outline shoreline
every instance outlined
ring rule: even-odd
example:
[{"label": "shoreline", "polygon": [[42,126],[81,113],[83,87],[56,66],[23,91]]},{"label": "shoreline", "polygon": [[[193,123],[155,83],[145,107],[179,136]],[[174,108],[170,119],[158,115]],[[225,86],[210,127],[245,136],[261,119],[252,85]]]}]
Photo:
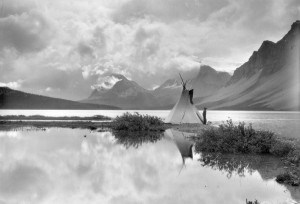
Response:
[{"label": "shoreline", "polygon": [[[36,120],[32,119],[28,120],[24,120],[18,119],[13,120],[5,119],[7,120],[0,119],[0,131],[8,131],[12,129],[24,127],[47,128],[56,128],[87,129],[93,130],[100,129],[111,129],[113,125],[112,121],[102,120],[86,120],[85,121],[83,117],[81,120],[50,120],[52,119]],[[210,125],[194,124],[175,124],[165,123],[163,127],[166,129],[172,128],[179,131],[193,133],[199,133],[206,129],[213,128],[215,127]]]},{"label": "shoreline", "polygon": [[81,121],[46,121],[48,120],[40,121],[29,120],[27,121],[17,120],[13,121],[9,120],[0,120],[0,130],[8,131],[12,129],[26,127],[47,128],[66,128],[77,129],[75,128],[83,129],[87,129],[94,130],[100,128],[111,128],[113,123],[109,122],[95,122],[87,120],[85,121],[79,120]]}]

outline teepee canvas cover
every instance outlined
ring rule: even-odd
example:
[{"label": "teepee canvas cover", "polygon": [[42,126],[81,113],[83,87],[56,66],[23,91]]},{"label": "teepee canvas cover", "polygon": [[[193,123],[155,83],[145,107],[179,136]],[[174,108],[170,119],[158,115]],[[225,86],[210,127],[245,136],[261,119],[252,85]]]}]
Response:
[{"label": "teepee canvas cover", "polygon": [[180,99],[178,101],[171,111],[167,117],[165,121],[167,123],[172,123],[176,124],[185,123],[202,123],[203,121],[202,117],[199,113],[197,109],[194,105],[192,100],[193,98],[193,90],[187,90],[186,87],[186,83],[188,82],[183,82],[183,80],[182,79],[182,84],[183,88]]}]

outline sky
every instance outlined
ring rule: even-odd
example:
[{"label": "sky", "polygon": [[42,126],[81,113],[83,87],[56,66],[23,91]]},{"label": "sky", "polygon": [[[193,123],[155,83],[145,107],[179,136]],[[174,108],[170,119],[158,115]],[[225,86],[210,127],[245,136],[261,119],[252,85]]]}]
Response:
[{"label": "sky", "polygon": [[88,97],[94,87],[103,82],[109,74],[115,73],[122,74],[128,78],[135,81],[145,88],[150,89],[161,84],[166,80],[174,77],[179,72],[193,75],[199,71],[200,64],[210,65],[217,70],[233,73],[235,69],[248,60],[252,53],[259,48],[263,40],[279,41],[288,31],[292,23],[300,18],[300,0],[162,0],[54,0],[0,0],[0,85],[32,93],[74,100],[80,100]]}]

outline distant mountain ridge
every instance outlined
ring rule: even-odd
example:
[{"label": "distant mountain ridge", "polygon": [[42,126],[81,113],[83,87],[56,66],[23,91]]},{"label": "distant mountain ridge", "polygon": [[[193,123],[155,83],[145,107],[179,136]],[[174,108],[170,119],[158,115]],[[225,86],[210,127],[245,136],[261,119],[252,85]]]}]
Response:
[{"label": "distant mountain ridge", "polygon": [[197,97],[205,97],[213,94],[221,88],[226,85],[226,84],[230,79],[231,75],[229,73],[225,72],[219,72],[207,65],[202,65],[200,68],[198,76],[192,80],[191,84],[194,89],[194,96]]},{"label": "distant mountain ridge", "polygon": [[27,93],[20,91],[14,90],[7,87],[0,87],[0,109],[64,109],[68,110],[77,109],[87,110],[100,109],[120,109],[120,108],[108,105],[101,105],[81,103],[73,101],[55,98],[38,95]]},{"label": "distant mountain ridge", "polygon": [[[107,82],[102,82],[102,85],[98,86],[101,88],[95,88],[87,99],[82,100],[81,102],[100,104],[109,104],[120,107],[124,109],[170,109],[177,101],[179,99],[182,88],[180,79],[168,79],[160,86],[153,90],[149,90],[145,89],[135,82],[127,79],[125,76],[117,74],[111,74],[110,76],[106,76]],[[199,73],[196,78],[189,80],[189,88],[196,88],[195,90],[196,96],[206,96],[212,94],[226,84],[230,77],[229,73],[223,72],[218,72],[212,68],[206,65],[200,67]],[[103,88],[103,84],[110,84],[111,78],[116,78],[119,80],[112,80],[117,82],[108,89]]]},{"label": "distant mountain ridge", "polygon": [[151,91],[145,89],[135,82],[128,79],[121,75],[113,74],[108,77],[115,77],[119,79],[112,87],[112,88],[104,90],[100,90],[94,89],[92,93],[88,98],[81,101],[81,102],[97,104],[109,104],[120,107],[124,109],[149,109],[154,108],[159,106],[157,101]]}]

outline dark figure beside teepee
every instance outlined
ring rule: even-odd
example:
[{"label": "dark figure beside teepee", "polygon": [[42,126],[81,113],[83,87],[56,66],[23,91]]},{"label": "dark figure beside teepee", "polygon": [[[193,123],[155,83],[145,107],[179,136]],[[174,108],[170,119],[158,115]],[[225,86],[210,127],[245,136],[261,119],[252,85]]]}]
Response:
[{"label": "dark figure beside teepee", "polygon": [[207,109],[208,108],[204,107],[202,115],[203,115],[203,124],[206,125],[207,124],[207,120],[206,115]]}]

